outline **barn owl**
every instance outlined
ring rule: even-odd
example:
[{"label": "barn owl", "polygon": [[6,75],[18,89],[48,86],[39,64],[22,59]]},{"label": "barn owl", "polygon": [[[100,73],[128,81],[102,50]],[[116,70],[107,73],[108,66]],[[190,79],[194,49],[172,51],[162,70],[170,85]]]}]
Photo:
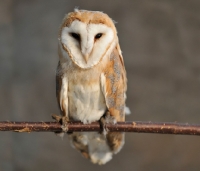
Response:
[{"label": "barn owl", "polygon": [[[122,56],[118,40],[117,32],[113,21],[107,14],[97,11],[91,11],[75,9],[74,12],[71,12],[64,17],[61,27],[59,31],[58,46],[59,60],[56,77],[56,86],[57,98],[62,117],[54,116],[54,119],[58,120],[62,120],[62,124],[63,131],[67,131],[67,121],[80,121],[85,124],[97,121],[99,121],[104,127],[106,123],[110,123],[114,124],[118,121],[125,121],[125,109],[127,109],[125,105],[126,93],[127,86],[126,73]],[[111,160],[113,155],[120,151],[124,144],[124,133],[106,131],[106,133],[88,132],[74,132],[69,135],[70,140],[73,147],[80,151],[84,157],[90,159],[93,163],[100,164],[104,164],[110,160]]]}]

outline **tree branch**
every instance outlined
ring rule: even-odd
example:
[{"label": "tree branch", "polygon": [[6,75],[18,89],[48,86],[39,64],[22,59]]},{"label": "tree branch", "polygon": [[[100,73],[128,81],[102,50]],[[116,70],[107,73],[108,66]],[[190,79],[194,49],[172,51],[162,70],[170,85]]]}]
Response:
[{"label": "tree branch", "polygon": [[[165,123],[143,122],[139,121],[135,122],[128,121],[126,122],[119,122],[114,125],[110,124],[106,124],[109,131],[114,132],[129,132],[146,133],[150,133],[169,134],[174,134],[195,135],[200,135],[200,125],[177,123]],[[62,131],[61,126],[59,123],[55,122],[15,122],[3,121],[5,122],[0,122],[0,131],[5,131],[26,132],[57,132]],[[82,131],[87,132],[95,131],[97,132],[102,131],[98,122],[96,122],[89,124],[84,124],[80,122],[69,122],[68,125],[69,131],[67,132],[73,132],[78,131],[78,132]]]}]

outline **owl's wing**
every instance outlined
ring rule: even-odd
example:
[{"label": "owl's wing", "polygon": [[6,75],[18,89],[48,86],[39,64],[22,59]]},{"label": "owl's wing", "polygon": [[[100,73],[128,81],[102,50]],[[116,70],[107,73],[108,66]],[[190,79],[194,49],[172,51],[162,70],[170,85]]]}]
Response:
[{"label": "owl's wing", "polygon": [[62,82],[61,76],[59,72],[60,70],[60,62],[59,62],[57,67],[56,74],[56,95],[59,108],[60,108],[60,93]]},{"label": "owl's wing", "polygon": [[106,104],[111,116],[113,116],[116,120],[117,121],[124,121],[125,119],[125,111],[124,113],[125,105],[125,94],[127,87],[126,72],[124,66],[124,64],[120,49],[116,46],[110,56],[110,59],[106,66],[104,71],[101,75],[101,85],[102,91],[105,97]]},{"label": "owl's wing", "polygon": [[68,116],[68,101],[67,94],[68,92],[66,91],[68,86],[66,75],[65,77],[63,76],[60,62],[59,62],[57,67],[56,76],[56,95],[59,108],[63,116]]},{"label": "owl's wing", "polygon": [[[102,91],[105,97],[106,104],[110,115],[117,121],[124,121],[125,119],[125,95],[127,87],[126,73],[124,65],[123,59],[119,45],[117,45],[115,49],[113,51],[110,56],[110,59],[105,68],[105,72],[101,74],[101,85]],[[118,132],[108,132],[106,136],[108,144],[113,153],[116,153],[120,151],[124,144],[124,133]]]}]

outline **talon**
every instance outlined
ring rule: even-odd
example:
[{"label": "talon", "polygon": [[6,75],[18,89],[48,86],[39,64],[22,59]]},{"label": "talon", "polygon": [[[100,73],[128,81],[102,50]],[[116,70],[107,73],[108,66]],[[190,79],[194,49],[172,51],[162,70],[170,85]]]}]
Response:
[{"label": "talon", "polygon": [[103,117],[101,117],[100,122],[100,126],[102,131],[100,133],[104,134],[105,136],[107,134],[109,130],[108,129],[106,125],[107,123],[105,118]]},{"label": "talon", "polygon": [[53,119],[60,123],[60,122],[62,118],[61,116],[54,114],[52,114],[52,119]]},{"label": "talon", "polygon": [[[61,127],[64,133],[66,133],[68,130],[68,124],[69,118],[65,116],[61,116],[54,114],[53,113],[52,118],[61,124]],[[56,133],[58,134],[57,131]],[[63,132],[58,132],[61,133]]]},{"label": "talon", "polygon": [[62,126],[61,127],[64,132],[67,132],[68,130],[68,124],[69,118],[65,116],[61,118]]},{"label": "talon", "polygon": [[100,125],[102,129],[102,130],[101,134],[102,132],[105,136],[107,134],[109,130],[106,125],[109,124],[114,124],[112,125],[116,124],[116,119],[112,116],[111,116],[109,111],[107,111],[105,115],[100,118]]}]

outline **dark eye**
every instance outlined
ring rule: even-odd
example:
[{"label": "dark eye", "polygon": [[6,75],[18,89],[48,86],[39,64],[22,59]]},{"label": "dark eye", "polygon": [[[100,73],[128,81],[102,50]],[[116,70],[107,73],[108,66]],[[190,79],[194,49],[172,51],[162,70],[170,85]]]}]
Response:
[{"label": "dark eye", "polygon": [[102,33],[98,33],[97,35],[96,33],[95,39],[99,39],[102,35]]},{"label": "dark eye", "polygon": [[71,33],[71,36],[77,40],[80,41],[80,35],[76,33]]}]

